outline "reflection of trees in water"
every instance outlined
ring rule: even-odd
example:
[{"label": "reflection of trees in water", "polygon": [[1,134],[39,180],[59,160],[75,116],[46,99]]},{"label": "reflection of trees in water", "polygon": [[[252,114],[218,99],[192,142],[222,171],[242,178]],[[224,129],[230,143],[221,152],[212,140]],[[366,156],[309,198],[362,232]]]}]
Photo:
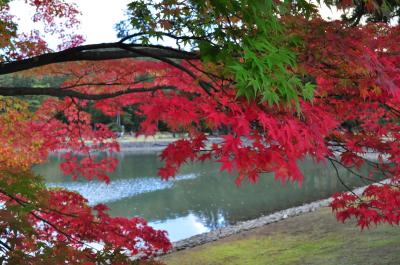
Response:
[{"label": "reflection of trees in water", "polygon": [[55,154],[57,155],[52,155],[48,158],[48,162],[44,164],[34,166],[33,169],[37,174],[44,176],[50,181],[48,182],[54,182],[71,181],[71,177],[69,176],[65,176],[61,173],[59,165],[61,162],[61,155],[59,154]]},{"label": "reflection of trees in water", "polygon": [[[173,184],[172,188],[142,194],[114,202],[108,204],[113,215],[132,216],[140,216],[150,221],[159,221],[186,216],[192,213],[201,219],[202,223],[211,229],[261,216],[272,212],[328,197],[337,191],[344,190],[330,165],[316,165],[311,160],[301,161],[301,168],[305,176],[304,182],[301,188],[297,184],[287,183],[284,188],[280,182],[275,182],[272,175],[264,175],[257,184],[243,183],[241,187],[236,187],[234,183],[234,177],[219,172],[219,165],[211,162],[188,164],[183,167],[180,174],[194,173],[199,175],[198,178],[178,181]],[[158,168],[161,164],[156,156],[151,154],[141,155],[134,155],[126,154],[121,158],[121,162],[113,178],[122,179],[133,178],[154,177]],[[362,185],[358,178],[352,177],[346,169],[341,168],[340,173],[343,179],[349,186]],[[58,167],[56,159],[54,162],[47,165],[44,172],[53,172],[55,167]]]},{"label": "reflection of trees in water", "polygon": [[227,214],[229,213],[221,209],[211,208],[204,208],[201,212],[197,213],[198,218],[200,219],[205,226],[211,230],[214,230],[218,228],[223,227],[229,224],[226,220],[230,218],[227,218]]},{"label": "reflection of trees in water", "polygon": [[[145,177],[156,177],[158,170],[163,164],[155,153],[146,154],[124,153],[122,152],[115,155],[119,159],[119,163],[115,171],[111,176],[111,179],[121,179]],[[49,182],[67,182],[72,180],[69,176],[64,176],[60,170],[59,165],[62,161],[61,155],[59,154],[49,156],[49,162],[47,163],[35,166],[34,171],[46,177]],[[214,170],[218,173],[218,165],[215,163],[206,163],[205,168],[202,163],[189,163],[182,166],[179,174],[186,174],[194,172],[202,172],[205,170]]]},{"label": "reflection of trees in water", "polygon": [[[162,163],[159,160],[156,154],[143,154],[141,155],[125,153],[120,153],[116,155],[120,162],[114,173],[110,175],[112,179],[121,179],[141,177],[145,177],[156,176],[158,168],[161,167]],[[36,166],[34,170],[39,174],[46,176],[49,182],[60,182],[71,181],[71,178],[64,176],[63,175],[60,170],[59,165],[62,161],[61,156],[59,155],[53,155],[49,157],[49,161],[48,163]]]},{"label": "reflection of trees in water", "polygon": [[[279,210],[299,205],[319,199],[328,197],[337,191],[344,189],[329,166],[314,165],[307,161],[301,166],[306,176],[302,188],[295,184],[287,183],[285,188],[280,183],[274,182],[273,177],[269,175],[264,177],[255,185],[245,183],[239,188],[234,185],[232,177],[220,173],[212,167],[208,167],[212,173],[204,174],[195,179],[182,181],[175,183],[172,189],[156,191],[148,194],[143,194],[110,204],[114,215],[127,214],[126,210],[130,208],[128,216],[139,215],[151,221],[171,219],[194,213],[201,219],[206,226],[212,229],[221,226],[221,219],[230,224],[254,218]],[[360,181],[353,177],[345,170],[341,169],[342,178],[350,185],[359,185]],[[204,171],[205,164],[200,168]]]}]

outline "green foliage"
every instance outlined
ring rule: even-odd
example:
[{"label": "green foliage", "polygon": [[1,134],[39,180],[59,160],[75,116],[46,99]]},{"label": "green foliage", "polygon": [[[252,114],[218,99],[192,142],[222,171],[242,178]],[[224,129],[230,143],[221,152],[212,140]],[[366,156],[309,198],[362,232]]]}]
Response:
[{"label": "green foliage", "polygon": [[[44,87],[58,87],[68,78],[65,76],[59,76],[49,75],[41,76],[40,78],[29,76],[11,74],[5,75],[0,76],[0,86],[9,87],[39,87],[37,88]],[[17,97],[23,100],[29,104],[29,110],[33,112],[39,108],[42,103],[48,96],[19,96]]]},{"label": "green foliage", "polygon": [[[24,194],[25,200],[37,200],[37,192],[45,187],[44,182],[44,177],[34,175],[31,171],[22,172],[2,171],[3,178],[0,178],[0,184],[1,190],[9,194]],[[13,179],[18,179],[18,185],[9,185],[6,180]]]},{"label": "green foliage", "polygon": [[11,0],[0,0],[0,7],[7,5],[10,1]]},{"label": "green foliage", "polygon": [[258,98],[272,105],[283,103],[290,105],[294,103],[299,110],[298,96],[302,96],[306,99],[311,99],[313,92],[313,86],[309,83],[304,84],[293,70],[296,66],[296,55],[295,48],[302,43],[298,36],[288,33],[285,26],[280,19],[295,12],[304,14],[309,18],[316,10],[314,5],[302,0],[295,5],[290,1],[285,1],[279,4],[271,0],[237,0],[233,1],[219,0],[202,1],[198,0],[182,1],[166,0],[158,2],[142,0],[129,3],[129,22],[123,22],[118,25],[120,36],[129,35],[128,23],[132,32],[136,32],[133,42],[148,44],[152,38],[161,39],[166,37],[174,39],[178,47],[190,47],[190,49],[199,51],[203,62],[215,63],[224,67],[217,74],[223,79],[231,80],[237,89],[238,96],[244,96],[250,100]]},{"label": "green foliage", "polygon": [[67,76],[63,76],[47,75],[39,77],[27,76],[15,74],[9,74],[7,75],[1,75],[0,78],[0,84],[1,86],[10,87],[50,87],[52,86],[57,87],[61,85],[68,77]]}]

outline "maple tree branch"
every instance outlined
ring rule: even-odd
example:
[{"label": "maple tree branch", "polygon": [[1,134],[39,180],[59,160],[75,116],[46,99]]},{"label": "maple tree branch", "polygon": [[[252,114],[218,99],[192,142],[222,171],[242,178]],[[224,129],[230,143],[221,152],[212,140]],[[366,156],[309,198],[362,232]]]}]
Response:
[{"label": "maple tree branch", "polygon": [[32,87],[0,87],[0,96],[10,96],[33,95],[44,95],[56,97],[72,97],[80,99],[93,100],[98,100],[117,97],[123,95],[128,94],[139,93],[154,92],[160,90],[174,90],[177,88],[173,86],[153,86],[155,87],[144,88],[146,87],[138,88],[128,88],[124,90],[109,93],[91,94],[74,90],[55,87],[38,88]]},{"label": "maple tree branch", "polygon": [[210,89],[216,90],[211,84],[205,81],[200,79],[198,76],[188,69],[180,64],[174,61],[167,57],[165,57],[155,54],[153,55],[148,52],[144,50],[139,51],[134,49],[127,44],[121,43],[119,43],[119,47],[128,51],[130,51],[139,55],[143,57],[150,57],[158,60],[168,64],[184,72],[194,79],[194,80],[198,80],[199,86],[210,96],[211,94]]},{"label": "maple tree branch", "polygon": [[154,31],[156,32],[152,32],[151,34],[147,32],[141,32],[133,34],[128,35],[122,38],[119,42],[122,43],[130,39],[136,38],[141,36],[154,34],[161,35],[177,40],[196,40],[207,41],[211,43],[213,43],[206,38],[207,36],[202,37],[194,36],[180,36],[172,34],[167,32],[159,31]]},{"label": "maple tree branch", "polygon": [[[42,210],[38,209],[34,209],[28,212],[31,215],[38,220],[39,220],[45,223],[51,227],[56,231],[61,234],[65,236],[70,242],[75,243],[79,243],[83,245],[85,245],[92,249],[96,250],[98,249],[96,249],[85,242],[77,238],[74,238],[72,235],[65,232],[60,228],[59,227],[48,220],[40,216],[34,212],[35,210],[39,212],[43,212]],[[0,193],[1,193],[8,197],[12,200],[16,202],[18,204],[23,207],[26,207],[30,205],[30,203],[20,199],[16,197],[1,189],[0,188]],[[91,260],[92,258],[93,257],[87,255]],[[3,242],[0,239],[0,241],[2,244]],[[54,212],[61,213],[57,211],[56,211]],[[11,248],[8,249],[11,250]],[[70,215],[65,215],[68,216]]]},{"label": "maple tree branch", "polygon": [[377,181],[374,179],[370,179],[372,178],[365,177],[358,173],[353,170],[352,167],[347,166],[343,164],[343,163],[336,159],[332,158],[327,158],[332,162],[330,163],[334,162],[338,164],[342,167],[344,168],[352,174],[356,176],[362,180],[365,184],[370,184],[365,182],[366,181],[368,181],[372,183],[374,183]]},{"label": "maple tree branch", "polygon": [[[56,232],[62,234],[68,241],[72,243],[76,243],[84,245],[93,250],[97,251],[98,250],[89,244],[83,241],[78,238],[74,238],[73,235],[69,234],[48,220],[44,218],[43,218],[32,211],[30,211],[29,214],[30,214],[35,218],[43,222],[54,229]],[[89,258],[91,260],[96,260],[90,255],[85,253],[85,256]]]},{"label": "maple tree branch", "polygon": [[[127,58],[148,57],[154,57],[191,60],[200,59],[200,55],[195,52],[190,52],[159,45],[123,44],[130,49],[121,48],[121,42],[114,42],[112,43],[107,43],[84,45],[68,49],[58,52],[48,53],[22,60],[4,62],[0,63],[0,75],[8,74],[30,69],[55,63],[78,61],[95,61]],[[144,52],[147,56],[143,56]]]},{"label": "maple tree branch", "polygon": [[381,104],[386,107],[391,111],[397,116],[400,116],[400,110],[396,109],[395,107],[391,106],[385,102],[381,101],[380,102]]},{"label": "maple tree branch", "polygon": [[334,162],[336,161],[331,160],[328,156],[328,159],[333,167],[335,171],[337,178],[342,185],[351,193],[359,199],[361,199],[348,185],[344,182],[340,176],[340,174],[337,167]]}]

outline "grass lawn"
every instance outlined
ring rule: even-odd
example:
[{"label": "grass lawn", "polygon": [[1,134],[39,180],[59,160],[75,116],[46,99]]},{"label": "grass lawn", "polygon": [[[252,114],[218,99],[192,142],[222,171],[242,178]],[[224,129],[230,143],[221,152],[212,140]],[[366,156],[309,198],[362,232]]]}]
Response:
[{"label": "grass lawn", "polygon": [[325,208],[315,212],[295,217],[260,228],[245,232],[214,242],[190,249],[176,252],[161,258],[168,265],[180,264],[201,265],[235,264],[248,265],[266,264],[277,265],[291,264],[306,265],[316,264],[323,265],[361,264],[366,265],[393,265],[400,264],[400,227],[394,227],[387,225],[382,225],[361,231],[352,221],[344,224],[337,222],[329,209]]}]

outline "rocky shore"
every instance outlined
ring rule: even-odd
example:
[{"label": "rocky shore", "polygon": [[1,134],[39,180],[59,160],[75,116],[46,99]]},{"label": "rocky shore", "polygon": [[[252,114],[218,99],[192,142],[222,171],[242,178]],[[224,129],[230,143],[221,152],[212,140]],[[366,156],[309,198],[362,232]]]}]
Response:
[{"label": "rocky shore", "polygon": [[[255,219],[242,222],[201,234],[182,240],[173,243],[173,249],[169,252],[174,252],[190,248],[201,245],[227,237],[245,231],[257,228],[286,219],[288,218],[307,213],[312,212],[320,208],[329,206],[331,199],[328,198],[299,206],[283,210]],[[178,140],[179,139],[160,139],[152,141],[141,141],[133,142],[135,141],[120,142],[121,151],[126,152],[145,153],[160,152],[171,142]],[[208,139],[208,144],[217,143],[222,141],[222,139],[218,137]],[[352,190],[355,194],[361,194],[367,186]],[[376,159],[377,155],[376,153],[366,154],[371,157],[371,160]],[[382,183],[388,182],[387,180],[379,182]]]},{"label": "rocky shore", "polygon": [[[314,211],[320,208],[329,206],[331,199],[329,198],[306,204],[300,206],[287,209],[276,212],[269,215],[263,216],[256,219],[238,223],[237,224],[221,228],[205,233],[201,234],[173,243],[173,248],[170,252],[174,252],[190,248],[214,241],[242,232],[253,229],[257,228],[273,223],[292,217]],[[361,194],[367,186],[354,189],[353,192],[357,194]],[[376,184],[382,184],[387,182],[389,180],[384,180]]]}]

